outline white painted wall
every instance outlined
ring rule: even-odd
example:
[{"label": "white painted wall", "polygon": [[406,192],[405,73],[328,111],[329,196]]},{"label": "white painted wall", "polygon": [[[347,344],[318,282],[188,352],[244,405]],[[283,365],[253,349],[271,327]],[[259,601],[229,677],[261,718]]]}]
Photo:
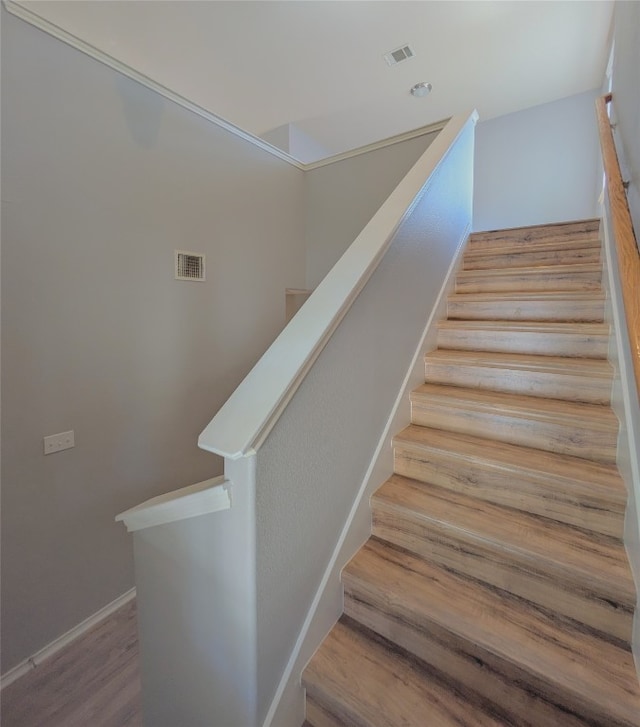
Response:
[{"label": "white painted wall", "polygon": [[598,91],[584,93],[479,123],[477,129],[474,184],[474,230],[479,231],[596,217],[596,198],[598,190],[598,145],[594,103]]},{"label": "white painted wall", "polygon": [[437,135],[435,132],[361,155],[305,172],[307,289],[314,289],[353,241],[392,191]]},{"label": "white painted wall", "polygon": [[[6,13],[2,7],[2,448],[2,673],[66,631],[133,586],[131,538],[113,516],[150,497],[209,478],[222,472],[222,460],[196,448],[200,431],[285,324],[285,288],[304,286],[304,229],[302,172],[163,98]],[[198,284],[173,280],[174,247],[207,254],[207,282]],[[74,429],[76,448],[45,457],[42,452],[43,435]]]},{"label": "white painted wall", "polygon": [[231,509],[137,531],[133,535],[135,560],[144,721],[147,727],[249,727],[255,724],[256,696],[255,481],[252,477],[242,477],[245,471],[252,471],[252,461],[242,460],[225,468],[230,480]]}]

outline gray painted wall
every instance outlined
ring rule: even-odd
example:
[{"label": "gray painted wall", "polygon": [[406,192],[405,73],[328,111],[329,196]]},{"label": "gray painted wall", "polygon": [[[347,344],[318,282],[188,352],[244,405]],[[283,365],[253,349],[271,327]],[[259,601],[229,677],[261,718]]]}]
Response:
[{"label": "gray painted wall", "polygon": [[[133,586],[131,537],[113,519],[117,513],[152,496],[222,473],[222,461],[196,448],[198,434],[284,325],[284,289],[304,286],[304,229],[302,172],[222,130],[2,11],[2,394],[2,589],[3,673]],[[174,247],[207,254],[207,282],[191,283],[173,280]],[[43,435],[74,429],[76,448],[43,457]]]},{"label": "gray painted wall", "polygon": [[306,234],[307,288],[314,289],[357,236],[385,200],[437,135],[436,132],[312,170],[305,173],[306,202]]},{"label": "gray painted wall", "polygon": [[599,150],[594,105],[597,91],[584,93],[479,123],[477,127],[474,184],[474,211],[473,228],[477,231],[596,217],[596,199],[599,192],[598,165]]},{"label": "gray painted wall", "polygon": [[640,64],[640,2],[618,2],[614,6],[614,42],[615,42],[612,91],[614,98],[612,109],[613,120],[617,122],[616,143],[625,179],[630,181],[628,200],[632,216],[636,239],[640,239],[640,85],[638,79]]}]

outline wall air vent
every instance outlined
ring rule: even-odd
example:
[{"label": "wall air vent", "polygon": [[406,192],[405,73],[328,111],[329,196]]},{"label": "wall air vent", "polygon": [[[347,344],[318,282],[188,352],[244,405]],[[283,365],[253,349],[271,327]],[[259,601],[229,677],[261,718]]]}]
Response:
[{"label": "wall air vent", "polygon": [[197,253],[175,250],[175,279],[180,280],[201,281],[205,281],[205,255]]},{"label": "wall air vent", "polygon": [[391,51],[383,56],[389,66],[393,66],[400,62],[413,58],[415,54],[412,48],[408,44],[406,45]]}]

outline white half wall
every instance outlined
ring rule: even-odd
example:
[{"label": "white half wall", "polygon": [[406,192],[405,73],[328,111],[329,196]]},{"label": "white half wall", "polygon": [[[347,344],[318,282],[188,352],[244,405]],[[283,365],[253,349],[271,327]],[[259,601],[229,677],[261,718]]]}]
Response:
[{"label": "white half wall", "polygon": [[596,197],[599,191],[598,166],[599,150],[594,103],[599,91],[594,90],[479,123],[476,130],[473,230],[480,231],[597,217]]}]

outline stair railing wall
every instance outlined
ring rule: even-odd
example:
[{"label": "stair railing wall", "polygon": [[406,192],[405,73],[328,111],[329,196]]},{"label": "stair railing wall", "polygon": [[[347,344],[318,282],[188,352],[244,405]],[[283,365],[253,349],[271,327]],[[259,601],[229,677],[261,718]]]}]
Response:
[{"label": "stair railing wall", "polygon": [[[319,642],[342,610],[337,579],[319,620],[313,617],[333,562],[365,490],[373,459],[425,332],[425,324],[441,296],[442,286],[471,228],[474,133],[477,113],[453,118],[394,191],[202,434],[199,446],[225,456],[225,479],[232,506],[227,511],[137,532],[136,575],[143,583],[162,561],[172,561],[175,542],[183,549],[188,523],[208,519],[196,538],[212,558],[189,565],[180,557],[180,580],[209,581],[202,605],[167,584],[159,607],[161,576],[153,575],[153,588],[139,590],[142,653],[153,642],[153,660],[143,660],[143,688],[154,694],[153,717],[162,726],[163,713],[175,713],[182,694],[193,704],[183,706],[186,714],[223,714],[244,725],[301,724],[304,706],[298,671],[293,690],[285,689],[297,648]],[[242,682],[236,665],[219,686],[220,672],[200,673],[219,667],[206,654],[231,654],[238,645],[246,678]],[[171,632],[169,613],[180,613],[188,602],[191,617],[179,619],[189,649]],[[354,552],[368,534],[370,513],[365,499],[358,524],[366,533],[357,535],[351,545]],[[378,474],[377,487],[391,472],[391,444],[387,442],[388,471]],[[179,663],[168,686],[166,661]],[[235,612],[228,595],[232,591],[240,600]],[[246,628],[246,639],[236,644],[240,629]]]},{"label": "stair railing wall", "polygon": [[[613,99],[610,94],[597,99],[596,109],[603,161],[605,183],[601,212],[605,259],[605,282],[608,292],[607,316],[614,334],[611,338],[609,357],[615,369],[612,405],[620,421],[620,430],[618,440],[618,467],[627,487],[629,497],[625,522],[625,541],[636,584],[638,600],[640,604],[640,421],[640,259],[606,106]],[[640,620],[636,614],[633,636],[633,650],[637,668],[640,676]]]}]

